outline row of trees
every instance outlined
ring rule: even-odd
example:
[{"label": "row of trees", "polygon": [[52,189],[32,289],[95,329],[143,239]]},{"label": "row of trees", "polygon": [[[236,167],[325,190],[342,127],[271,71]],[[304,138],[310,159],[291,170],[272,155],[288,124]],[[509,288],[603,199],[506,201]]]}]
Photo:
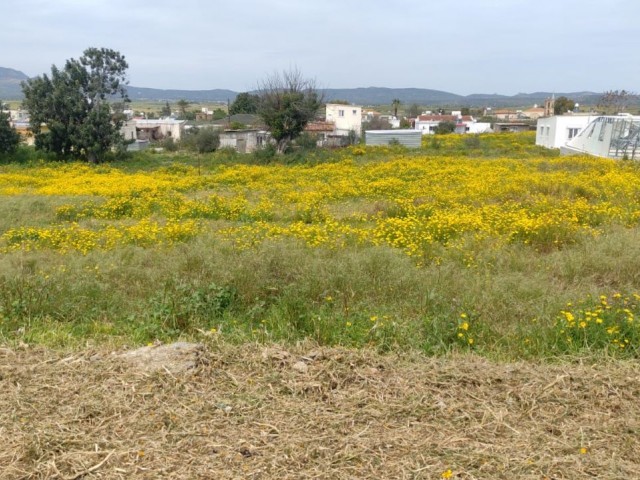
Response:
[{"label": "row of trees", "polygon": [[[126,92],[126,72],[128,65],[123,55],[116,51],[104,48],[88,48],[80,58],[67,60],[63,68],[52,66],[51,75],[44,74],[23,82],[24,106],[30,113],[36,148],[51,152],[62,158],[84,159],[93,162],[101,161],[111,149],[125,147],[120,131],[124,117],[113,113],[111,106],[114,100],[123,104],[129,101]],[[270,76],[259,85],[257,94],[242,94],[235,100],[233,112],[257,113],[271,132],[278,153],[284,152],[292,140],[302,132],[307,123],[315,117],[323,101],[313,81],[304,78],[298,69]],[[182,116],[186,117],[188,103],[185,99],[176,103]],[[169,104],[164,107],[170,113]]]}]

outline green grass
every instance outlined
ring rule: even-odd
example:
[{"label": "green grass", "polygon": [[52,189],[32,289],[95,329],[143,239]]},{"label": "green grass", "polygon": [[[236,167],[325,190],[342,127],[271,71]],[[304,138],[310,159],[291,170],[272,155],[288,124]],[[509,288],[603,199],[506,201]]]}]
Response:
[{"label": "green grass", "polygon": [[[251,250],[236,250],[232,244],[203,236],[173,247],[144,248],[128,246],[85,254],[46,251],[13,251],[0,255],[0,343],[16,344],[22,342],[52,346],[128,345],[216,336],[234,344],[254,341],[294,343],[310,338],[319,344],[377,348],[382,351],[418,350],[435,355],[470,350],[499,359],[552,358],[571,353],[638,357],[637,344],[622,351],[609,348],[601,329],[594,327],[586,338],[581,330],[571,343],[558,320],[570,302],[596,302],[600,295],[634,294],[640,284],[640,233],[637,228],[608,227],[604,235],[582,238],[563,249],[543,252],[518,243],[497,248],[488,240],[468,239],[463,248],[432,252],[440,261],[421,267],[401,252],[387,247],[349,246],[340,250],[311,248],[292,240],[269,241]],[[16,225],[41,226],[56,223],[55,209],[64,203],[82,204],[83,198],[23,196],[4,197],[0,205],[0,233]],[[144,152],[117,166],[127,171],[179,168],[183,164],[202,167],[203,171],[220,163],[255,162],[252,156],[242,157],[225,152],[200,156],[185,153],[157,154]],[[506,138],[495,137],[465,144],[463,139],[448,139],[446,145],[427,144],[419,153],[487,157],[509,154]],[[346,216],[363,208],[384,210],[385,205],[352,202],[339,207]],[[383,161],[386,154],[383,149],[368,151],[358,162]],[[309,162],[331,161],[333,153],[318,150],[305,158]],[[524,156],[539,156],[539,149],[530,144],[518,150]],[[412,156],[413,152],[393,147],[393,151]]]},{"label": "green grass", "polygon": [[541,255],[521,246],[511,246],[497,253],[479,251],[477,267],[470,269],[452,255],[439,264],[418,269],[408,257],[388,248],[346,249],[338,252],[314,249],[289,241],[267,243],[255,250],[240,252],[225,244],[211,244],[204,238],[172,249],[152,250],[130,247],[111,252],[60,255],[47,252],[12,252],[0,258],[0,342],[23,342],[56,346],[82,345],[86,343],[139,344],[158,340],[195,339],[214,334],[232,342],[270,341],[293,343],[308,338],[325,345],[370,346],[384,351],[416,349],[432,354],[444,354],[453,350],[472,350],[496,358],[554,357],[575,351],[557,343],[556,319],[568,302],[612,292],[633,292],[640,281],[640,246],[636,230],[621,230],[561,251]]}]

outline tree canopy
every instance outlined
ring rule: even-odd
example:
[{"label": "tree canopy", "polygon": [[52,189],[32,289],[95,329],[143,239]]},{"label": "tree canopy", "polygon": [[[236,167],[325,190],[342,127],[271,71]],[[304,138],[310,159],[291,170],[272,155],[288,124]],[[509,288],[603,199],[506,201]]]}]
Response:
[{"label": "tree canopy", "polygon": [[167,117],[171,116],[171,108],[169,102],[167,101],[160,111],[160,116],[163,117]]},{"label": "tree canopy", "polygon": [[187,109],[191,104],[191,102],[190,102],[185,99],[181,99],[176,102],[176,106],[178,107],[180,114],[180,118],[182,119],[186,119],[187,115]]},{"label": "tree canopy", "polygon": [[570,99],[565,96],[560,96],[555,100],[554,107],[554,115],[561,115],[569,111],[572,111],[575,107],[575,101]]},{"label": "tree canopy", "polygon": [[0,110],[0,156],[7,154],[15,153],[20,141],[20,136],[10,124],[8,114]]},{"label": "tree canopy", "polygon": [[258,92],[259,99],[258,112],[276,142],[276,150],[279,154],[284,152],[292,140],[301,134],[308,122],[314,119],[323,102],[322,95],[318,93],[313,80],[304,79],[300,71],[293,69],[280,74],[276,73],[265,80],[259,85]]},{"label": "tree canopy", "polygon": [[455,132],[456,126],[455,122],[449,121],[440,121],[437,126],[435,133],[438,134],[450,134],[454,132]]},{"label": "tree canopy", "polygon": [[394,118],[395,116],[397,119],[397,115],[398,109],[401,104],[402,103],[400,99],[395,98],[395,99],[392,100],[392,106],[394,114]]},{"label": "tree canopy", "polygon": [[113,50],[104,48],[88,48],[80,58],[67,60],[63,69],[52,65],[50,77],[44,74],[21,83],[25,99],[23,105],[29,111],[31,127],[35,137],[36,148],[52,152],[63,158],[85,159],[94,162],[98,161],[114,146],[122,145],[124,141],[119,131],[122,123],[122,117],[112,115],[111,107],[108,100],[117,97],[124,101],[129,101],[126,92],[126,72],[128,65],[123,55]]},{"label": "tree canopy", "polygon": [[410,118],[415,118],[419,116],[421,112],[420,107],[415,103],[413,103],[406,109],[405,114]]},{"label": "tree canopy", "polygon": [[238,94],[229,109],[229,115],[242,114],[253,114],[257,113],[260,99],[258,95],[246,92]]}]

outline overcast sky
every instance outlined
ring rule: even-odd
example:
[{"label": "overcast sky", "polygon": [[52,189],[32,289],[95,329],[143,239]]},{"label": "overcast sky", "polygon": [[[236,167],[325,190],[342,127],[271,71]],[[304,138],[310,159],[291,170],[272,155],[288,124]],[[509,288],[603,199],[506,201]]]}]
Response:
[{"label": "overcast sky", "polygon": [[0,66],[17,69],[31,76],[49,72],[52,64],[62,66],[67,58],[78,58],[86,47],[107,47],[120,51],[128,60],[130,85],[141,87],[187,89],[227,88],[238,91],[253,89],[262,77],[293,66],[325,88],[344,88],[374,86],[431,88],[459,94],[486,93],[510,94],[540,91],[568,92],[586,90],[598,92],[610,89],[640,90],[640,26],[640,0],[369,0],[171,0],[1,0]]}]

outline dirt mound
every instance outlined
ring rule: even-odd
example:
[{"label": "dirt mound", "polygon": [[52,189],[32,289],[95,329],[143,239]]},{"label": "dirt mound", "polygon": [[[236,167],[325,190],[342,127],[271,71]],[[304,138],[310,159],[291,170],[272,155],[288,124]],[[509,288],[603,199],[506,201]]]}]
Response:
[{"label": "dirt mound", "polygon": [[369,351],[217,345],[211,344],[190,368],[175,372],[168,368],[146,370],[120,356],[102,352],[64,353],[38,349],[0,349],[0,473],[2,479],[58,478],[63,479],[197,478],[280,479],[321,478],[344,479],[378,478],[489,478],[493,479],[640,478],[640,366],[636,363],[499,364],[473,356],[434,359],[419,356],[379,355]]},{"label": "dirt mound", "polygon": [[[203,359],[204,349],[204,345],[184,342],[177,342],[165,345],[162,344],[152,345],[112,355],[131,364],[141,371],[150,372],[164,370],[169,373],[184,373],[197,367]],[[103,358],[98,355],[91,358],[95,361]]]}]

